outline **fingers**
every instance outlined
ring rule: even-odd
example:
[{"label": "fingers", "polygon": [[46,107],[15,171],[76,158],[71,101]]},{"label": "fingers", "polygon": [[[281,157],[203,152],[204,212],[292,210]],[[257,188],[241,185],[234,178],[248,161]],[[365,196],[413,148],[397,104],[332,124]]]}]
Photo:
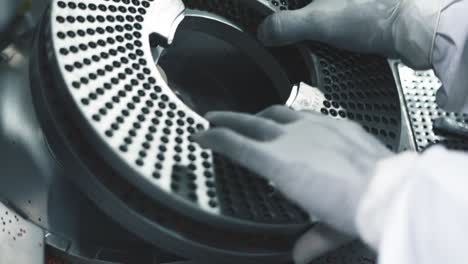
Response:
[{"label": "fingers", "polygon": [[322,33],[322,27],[318,24],[314,24],[314,15],[309,12],[312,8],[312,4],[302,9],[290,11],[284,11],[278,12],[266,18],[259,27],[258,32],[258,39],[268,46],[277,46],[290,44],[306,40],[316,40],[321,39]]},{"label": "fingers", "polygon": [[199,143],[203,147],[212,149],[215,152],[219,153],[260,175],[264,175],[267,162],[267,156],[261,142],[251,139],[226,128],[215,128],[202,132],[194,136],[195,141]]},{"label": "fingers", "polygon": [[351,241],[353,239],[348,236],[338,232],[324,225],[320,224],[315,227],[303,235],[296,243],[294,247],[293,254],[294,264],[308,264],[314,259],[323,255]]},{"label": "fingers", "polygon": [[276,46],[289,44],[301,41],[305,39],[304,28],[308,26],[307,20],[305,16],[302,12],[295,10],[297,11],[284,11],[276,13],[266,18],[259,27],[258,32],[258,38],[264,45],[269,46]]},{"label": "fingers", "polygon": [[448,112],[466,113],[468,108],[468,93],[459,87],[454,87],[463,85],[452,85],[451,90],[446,88],[450,86],[442,86],[437,90],[436,95],[436,101],[438,106],[445,111]]},{"label": "fingers", "polygon": [[275,106],[270,107],[258,113],[257,116],[273,120],[274,121],[283,124],[294,122],[302,118],[303,114],[299,112],[293,110],[288,107],[279,105],[275,105]]},{"label": "fingers", "polygon": [[446,91],[444,87],[442,86],[437,90],[436,95],[436,101],[439,107],[445,110],[447,105],[448,100],[448,96]]},{"label": "fingers", "polygon": [[336,141],[329,144],[328,146],[332,146],[332,144],[343,147],[344,154],[349,150],[351,146],[356,146],[371,155],[388,156],[392,153],[386,148],[382,142],[373,135],[365,131],[359,123],[347,120],[336,120],[318,113],[308,112],[302,112],[303,115],[306,115],[307,122],[314,123],[317,132],[320,128],[329,130],[332,133],[338,135],[338,139],[346,141],[346,145],[343,145],[341,141]]},{"label": "fingers", "polygon": [[205,116],[209,121],[217,126],[221,127],[225,127],[251,138],[264,141],[273,139],[282,134],[282,129],[280,125],[271,120],[263,118],[258,116],[240,113],[228,112],[210,112]]}]

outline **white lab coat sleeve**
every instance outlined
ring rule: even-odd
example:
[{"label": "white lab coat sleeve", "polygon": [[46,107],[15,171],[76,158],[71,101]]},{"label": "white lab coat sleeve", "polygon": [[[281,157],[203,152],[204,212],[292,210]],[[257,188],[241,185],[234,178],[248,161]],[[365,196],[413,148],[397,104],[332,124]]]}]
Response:
[{"label": "white lab coat sleeve", "polygon": [[443,84],[443,89],[439,89],[437,96],[437,102],[445,111],[464,112],[468,113],[468,15],[468,1],[464,0],[441,0],[441,10],[438,24],[435,36],[432,57],[432,65],[435,72]]},{"label": "white lab coat sleeve", "polygon": [[454,151],[449,151],[442,147],[437,146],[429,149],[422,154],[412,153],[404,153],[379,162],[373,178],[361,200],[356,219],[357,228],[363,240],[379,252],[378,264],[452,263],[468,263],[468,154]]}]

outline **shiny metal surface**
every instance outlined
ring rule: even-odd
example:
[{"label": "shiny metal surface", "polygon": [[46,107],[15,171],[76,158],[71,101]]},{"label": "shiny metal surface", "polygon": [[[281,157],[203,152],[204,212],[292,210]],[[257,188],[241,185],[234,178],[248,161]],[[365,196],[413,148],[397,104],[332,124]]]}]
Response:
[{"label": "shiny metal surface", "polygon": [[28,54],[12,47],[3,53],[9,58],[0,65],[0,149],[0,164],[2,179],[0,186],[0,198],[8,203],[20,215],[37,226],[42,228],[47,235],[46,243],[77,258],[92,259],[99,259],[101,255],[110,254],[109,250],[122,255],[128,255],[136,251],[145,254],[154,249],[125,231],[96,208],[94,204],[71,184],[65,174],[74,173],[63,169],[50,150],[44,136],[43,131],[36,118],[36,114],[33,108],[28,75]]},{"label": "shiny metal surface", "polygon": [[398,62],[395,66],[400,76],[401,85],[401,89],[404,99],[403,107],[407,108],[407,114],[410,125],[410,135],[412,135],[413,143],[417,151],[423,151],[427,148],[435,144],[440,144],[450,149],[468,151],[468,141],[462,137],[450,134],[446,135],[435,133],[433,126],[433,121],[440,117],[447,117],[461,123],[468,123],[468,114],[460,113],[447,112],[438,107],[436,100],[436,92],[441,86],[441,82],[435,75],[433,71],[416,71]]},{"label": "shiny metal surface", "polygon": [[12,210],[0,202],[0,263],[43,264],[45,258],[45,254],[44,231],[40,228],[27,221],[13,210]]},{"label": "shiny metal surface", "polygon": [[[270,81],[278,90],[283,87],[290,89],[286,76],[281,79],[281,71],[269,71],[275,63],[259,44],[242,34],[234,35],[236,31],[216,20],[192,16],[180,23],[180,2],[165,0],[154,2],[129,3],[126,7],[107,2],[99,2],[96,6],[91,0],[66,3],[54,0],[51,10],[51,46],[57,70],[64,80],[63,96],[83,134],[95,147],[92,151],[96,151],[122,177],[154,199],[174,208],[183,214],[204,218],[225,217],[225,221],[276,224],[304,224],[305,219],[299,216],[289,220],[271,217],[267,218],[253,216],[254,222],[242,214],[226,215],[222,201],[218,200],[217,189],[208,187],[218,185],[215,178],[204,175],[214,175],[216,165],[211,152],[200,148],[191,138],[191,134],[206,128],[208,124],[191,106],[190,101],[221,102],[220,95],[229,100],[238,96],[244,105],[255,105],[257,111],[270,104],[281,103],[279,99],[260,103],[259,97],[272,97],[271,93],[262,92],[270,90]],[[194,20],[186,34],[181,33],[187,40],[180,41],[169,47],[164,58],[154,59],[150,44],[155,35],[170,39],[175,24],[182,25]],[[176,182],[177,167],[195,176],[193,182]],[[166,83],[155,65],[150,61],[158,61],[167,74],[170,84]],[[162,62],[180,46],[173,60],[177,65]],[[239,96],[241,89],[248,89],[249,84],[255,87],[247,96]],[[194,31],[203,30],[212,27],[211,31],[194,36]],[[180,65],[192,65],[191,70],[181,72]],[[174,71],[182,83],[171,83]],[[198,93],[186,96],[187,86]],[[131,62],[127,64],[119,61],[122,56]],[[88,33],[88,28],[94,28],[97,33]],[[95,19],[100,20],[100,27],[96,27]],[[207,74],[198,70],[208,67]],[[212,38],[220,38],[219,42],[211,42]],[[268,78],[261,79],[263,70]],[[214,85],[219,89],[204,89]],[[155,22],[152,17],[165,19]],[[119,23],[126,23],[123,28],[119,28]],[[180,91],[180,98],[173,90]],[[177,12],[167,12],[168,8]],[[119,18],[124,20],[116,23]]]},{"label": "shiny metal surface", "polygon": [[151,21],[148,25],[148,30],[162,38],[164,41],[161,45],[171,45],[177,28],[184,18],[185,16],[185,6],[181,0],[173,0],[171,1],[158,1],[150,7],[155,11],[149,10],[147,11],[151,13],[155,12],[157,15],[152,17]]},{"label": "shiny metal surface", "polygon": [[[258,111],[269,105],[282,102],[277,90],[290,89],[289,82],[276,61],[252,36],[245,34],[218,19],[186,15],[186,20],[180,23],[176,34],[181,40],[173,43],[158,61],[168,76],[169,84],[165,82],[155,65],[147,62],[155,61],[151,48],[159,44],[157,40],[151,47],[153,34],[162,35],[149,18],[158,16],[165,11],[150,1],[126,3],[127,7],[103,1],[96,4],[86,1],[63,2],[57,0],[52,4],[50,26],[43,32],[50,55],[49,70],[62,77],[56,79],[64,105],[70,113],[68,119],[73,121],[83,136],[94,148],[88,150],[103,158],[102,162],[118,172],[116,176],[121,177],[153,199],[189,217],[224,227],[224,222],[255,232],[262,228],[278,234],[283,234],[283,229],[300,229],[307,224],[306,217],[278,195],[266,195],[268,186],[259,179],[247,178],[258,185],[258,194],[264,197],[266,205],[278,200],[283,206],[264,206],[264,212],[256,205],[259,201],[249,196],[243,197],[252,206],[238,210],[231,209],[232,203],[218,200],[219,187],[215,170],[229,162],[221,159],[214,161],[211,151],[202,149],[192,140],[191,135],[207,127],[207,121],[196,112],[187,101],[194,101],[194,95],[209,102],[218,103],[239,96],[242,106],[247,105]],[[189,67],[189,71],[174,78],[173,69],[177,72],[182,67]],[[185,101],[181,99],[189,87],[193,93]],[[170,57],[175,66],[171,67],[165,61]],[[169,25],[178,18],[166,18]],[[182,91],[180,97],[173,91]],[[172,82],[176,78],[184,83]],[[212,86],[219,89],[205,89]],[[213,91],[220,93],[213,97]],[[251,90],[249,84],[256,88]]]},{"label": "shiny metal surface", "polygon": [[[204,212],[178,206],[167,199],[155,199],[146,196],[138,189],[119,177],[121,170],[113,171],[106,164],[94,149],[101,145],[87,142],[87,138],[80,134],[87,127],[76,123],[81,118],[73,114],[73,108],[66,96],[62,96],[64,87],[59,78],[51,78],[55,75],[44,75],[49,69],[54,73],[55,59],[48,34],[47,20],[37,42],[36,63],[32,68],[36,73],[33,77],[34,82],[42,83],[38,89],[34,90],[34,103],[39,114],[42,126],[47,129],[47,138],[53,150],[68,169],[79,172],[80,176],[70,178],[96,202],[100,208],[137,235],[155,244],[175,253],[199,259],[214,259],[232,262],[258,262],[262,260],[281,261],[289,258],[289,250],[290,236],[295,236],[299,229],[302,229],[305,216],[299,210],[268,190],[266,184],[243,169],[227,170],[228,175],[221,175],[227,179],[239,181],[245,188],[233,189],[233,195],[253,202],[267,204],[275,202],[271,208],[267,206],[244,208],[239,212],[232,212],[238,215],[242,213],[249,218],[249,211],[259,210],[276,211],[281,215],[268,213],[251,215],[257,221],[230,221],[241,228],[226,227],[226,221],[222,219],[209,219]],[[190,183],[195,174],[181,164],[179,168],[173,169],[178,171],[183,191],[179,195],[188,195],[193,198],[191,188],[185,189],[184,185]],[[205,183],[202,177],[200,187],[213,189],[216,185],[208,184],[213,180],[209,179]],[[166,119],[174,118],[174,114],[160,115],[161,122],[169,126]],[[187,124],[195,126],[193,117],[186,116]],[[248,190],[253,193],[255,188],[256,197],[241,195]],[[239,207],[245,205],[236,197],[232,204],[237,203]],[[143,85],[133,89],[148,90],[148,85]],[[219,158],[223,166],[228,166],[229,162]],[[202,163],[201,169],[205,170],[210,168]],[[128,60],[135,60],[129,53]],[[137,67],[146,67],[144,62]],[[192,148],[189,143],[188,150],[193,152]],[[159,108],[161,103],[154,99]],[[192,133],[190,127],[186,136]],[[210,203],[210,207],[216,207],[216,204]],[[161,206],[158,202],[169,205]],[[207,159],[205,154],[200,158]],[[201,220],[192,221],[195,217]],[[252,234],[263,234],[258,237]],[[213,175],[205,175],[208,179]],[[162,99],[166,96],[159,94]],[[53,55],[45,58],[44,55]],[[273,220],[275,224],[269,224]],[[301,223],[297,224],[299,218]]]},{"label": "shiny metal surface", "polygon": [[402,87],[402,82],[401,78],[405,78],[405,76],[401,74],[399,70],[399,66],[401,62],[397,60],[389,60],[388,62],[392,71],[395,81],[397,87],[400,106],[402,110],[401,113],[401,126],[400,141],[398,149],[398,152],[407,151],[415,151],[416,149],[415,141],[413,131],[412,133],[411,125],[408,114],[408,109],[404,97],[404,93]]}]

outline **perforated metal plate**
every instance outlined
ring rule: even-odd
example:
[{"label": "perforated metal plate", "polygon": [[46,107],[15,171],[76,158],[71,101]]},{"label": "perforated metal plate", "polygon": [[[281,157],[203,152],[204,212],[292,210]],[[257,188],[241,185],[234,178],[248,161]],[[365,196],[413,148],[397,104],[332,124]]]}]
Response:
[{"label": "perforated metal plate", "polygon": [[[149,44],[149,36],[155,27],[147,22],[161,14],[155,6],[156,1],[103,1],[73,0],[69,1],[54,1],[49,20],[45,21],[38,39],[35,80],[42,86],[34,90],[36,106],[49,143],[57,156],[67,167],[78,172],[72,178],[101,208],[134,233],[155,244],[187,257],[199,258],[222,257],[224,262],[235,262],[240,260],[280,262],[288,259],[291,244],[300,233],[309,227],[308,218],[303,212],[280,196],[267,182],[221,157],[201,148],[191,139],[191,135],[207,126],[206,121],[190,109],[175,96],[156,69]],[[393,149],[398,146],[400,109],[393,107],[399,101],[390,70],[385,59],[342,52],[319,44],[311,44],[308,55],[316,71],[310,74],[325,95],[322,112],[336,118],[349,118],[360,122]],[[188,7],[212,12],[231,20],[253,34],[258,24],[267,13],[272,12],[264,1],[242,0],[214,1],[185,1]],[[270,1],[270,8],[285,9],[287,3],[279,1]],[[373,115],[364,114],[372,109]]]},{"label": "perforated metal plate", "polygon": [[[285,210],[278,209],[274,206],[255,209],[258,199],[240,198],[249,203],[255,203],[250,210],[245,207],[246,212],[237,211],[233,207],[221,208],[216,185],[215,168],[220,172],[227,166],[220,158],[215,161],[215,167],[211,152],[203,150],[189,137],[194,133],[204,129],[208,126],[206,121],[190,109],[177,98],[161,77],[154,64],[148,39],[154,28],[151,21],[146,18],[161,16],[157,2],[147,1],[124,1],[120,2],[100,1],[55,1],[51,13],[51,27],[54,51],[57,57],[57,63],[67,89],[65,96],[70,99],[71,111],[77,111],[82,131],[95,146],[95,150],[128,180],[141,188],[149,195],[171,205],[175,202],[182,202],[192,204],[205,212],[216,215],[222,215],[226,212],[234,216],[269,223],[303,222],[306,218],[289,205]],[[230,173],[226,178],[233,179],[242,173]],[[282,210],[292,212],[291,214],[281,214]],[[161,200],[161,193],[169,195]],[[222,205],[232,204],[223,201]],[[274,204],[266,200],[265,204]]]},{"label": "perforated metal plate", "polygon": [[[158,72],[153,61],[148,39],[152,29],[148,17],[156,17],[161,15],[153,3],[148,1],[120,3],[87,1],[73,1],[69,2],[57,1],[52,10],[54,21],[51,25],[57,61],[73,104],[85,120],[84,132],[98,145],[97,150],[131,181],[140,186],[144,186],[148,193],[162,192],[179,194],[178,189],[187,189],[180,197],[185,200],[190,200],[204,210],[216,214],[220,213],[216,197],[206,195],[209,189],[206,183],[209,179],[201,175],[213,175],[211,152],[201,150],[188,136],[205,128],[208,124],[180,101],[171,91]],[[171,177],[181,170],[192,175],[193,179],[179,184],[177,177]]]},{"label": "perforated metal plate", "polygon": [[386,60],[382,58],[339,51],[321,44],[311,44],[310,48],[316,69],[316,85],[323,92],[325,99],[322,105],[315,110],[336,119],[348,119],[360,123],[366,131],[378,138],[390,149],[397,152],[399,147],[401,128],[401,113],[399,97],[391,70]]},{"label": "perforated metal plate", "polygon": [[[170,181],[180,182],[181,188],[168,187],[172,195],[162,196],[162,189],[156,198],[144,194],[123,176],[124,171],[115,168],[115,160],[105,160],[105,154],[95,150],[102,147],[87,130],[89,125],[102,120],[108,113],[99,113],[101,118],[95,122],[94,112],[89,119],[83,118],[82,113],[76,110],[94,103],[103,103],[107,111],[112,110],[105,105],[106,101],[98,100],[99,88],[105,89],[107,79],[111,85],[114,72],[110,71],[92,82],[84,83],[89,86],[99,78],[106,79],[101,82],[103,87],[85,87],[82,82],[78,90],[96,91],[96,100],[87,94],[88,105],[83,105],[82,98],[72,101],[74,95],[65,89],[63,75],[67,72],[65,60],[59,61],[56,56],[73,56],[75,49],[68,47],[68,53],[55,47],[54,37],[59,33],[50,34],[54,27],[45,21],[37,41],[37,56],[33,65],[33,81],[40,87],[33,90],[36,105],[51,148],[68,169],[78,172],[73,180],[107,213],[136,234],[151,242],[180,255],[197,258],[228,257],[224,262],[235,262],[241,260],[254,262],[260,259],[268,261],[284,261],[288,258],[291,244],[296,236],[308,226],[307,216],[276,193],[266,182],[220,157],[213,157],[216,166],[202,164],[212,155],[207,151],[202,151],[188,137],[195,129],[197,116],[174,98],[175,103],[154,84],[149,87],[152,77],[146,76],[147,83],[134,88],[135,95],[127,100],[135,100],[140,89],[149,97],[138,106],[144,115],[143,107],[151,108],[152,119],[138,121],[138,114],[128,115],[136,118],[133,123],[148,121],[142,140],[147,140],[153,122],[160,124],[158,137],[153,136],[155,144],[150,147],[157,153],[171,151],[170,159],[178,152],[184,151],[184,161],[191,161],[193,155],[199,162],[168,167],[175,172],[169,176]],[[134,72],[140,67],[142,75],[146,74],[140,60],[135,57],[135,63],[130,63],[134,53],[130,52],[124,56],[123,68],[126,60]],[[200,199],[192,186],[198,177],[203,185],[206,207],[199,206]],[[83,64],[73,65],[71,77],[81,76],[87,62],[85,57],[81,57]],[[213,205],[210,190],[222,192],[218,201],[221,206]],[[182,142],[177,139],[179,120],[185,123]],[[151,164],[151,180],[157,182],[157,177],[153,178],[155,170],[165,171],[157,163]],[[179,143],[171,145],[172,150],[161,150],[169,139]],[[185,115],[171,108],[170,104],[185,109]],[[63,4],[58,0],[51,9],[62,8]],[[106,129],[101,138],[114,138],[115,132],[109,137]],[[76,33],[72,45],[80,45],[76,40],[80,33]],[[171,116],[175,119],[172,125],[167,124]],[[158,110],[159,103],[168,105]],[[118,104],[113,97],[109,97],[113,104]],[[164,130],[170,130],[169,135],[164,136]],[[151,98],[151,93],[157,95],[156,99]],[[56,16],[50,16],[57,24]],[[99,96],[113,91],[109,89]],[[120,109],[130,112],[134,109]],[[71,80],[71,90],[75,89]],[[121,152],[120,145],[116,151]]]},{"label": "perforated metal plate", "polygon": [[402,88],[409,117],[416,147],[418,151],[423,151],[428,147],[435,144],[441,144],[450,149],[468,151],[468,141],[461,138],[445,135],[435,134],[432,125],[435,118],[442,117],[449,117],[459,122],[468,123],[468,114],[464,113],[451,113],[444,111],[437,106],[436,99],[436,92],[441,86],[440,80],[435,76],[433,71],[415,71],[402,64],[398,64],[398,69],[400,76]]},{"label": "perforated metal plate", "polygon": [[45,73],[47,59],[42,51],[45,46],[39,44],[47,42],[42,38],[38,38],[36,42],[39,52],[32,65],[33,80],[37,85],[33,92],[35,96],[35,106],[39,113],[39,117],[47,137],[48,144],[67,169],[74,172],[72,180],[104,211],[125,227],[137,235],[148,241],[180,256],[206,261],[216,260],[217,263],[241,263],[286,262],[289,258],[289,252],[292,242],[291,237],[292,233],[282,229],[276,230],[280,235],[268,235],[266,231],[260,227],[257,232],[266,232],[262,235],[245,233],[245,230],[233,228],[221,229],[217,226],[203,221],[193,221],[188,217],[175,212],[172,208],[163,206],[143,193],[120,177],[115,177],[119,174],[103,162],[102,158],[89,151],[91,146],[82,136],[79,132],[79,128],[70,121],[70,117],[64,109],[63,101],[55,87],[54,76]]}]

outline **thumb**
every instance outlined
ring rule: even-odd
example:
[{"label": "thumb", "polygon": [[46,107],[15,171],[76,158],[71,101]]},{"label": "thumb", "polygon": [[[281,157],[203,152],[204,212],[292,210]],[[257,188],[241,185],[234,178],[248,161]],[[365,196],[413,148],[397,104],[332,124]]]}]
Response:
[{"label": "thumb", "polygon": [[448,96],[446,91],[444,87],[442,86],[437,90],[436,95],[436,101],[439,107],[445,110],[447,105],[448,100]]},{"label": "thumb", "polygon": [[304,30],[308,25],[305,12],[302,10],[295,10],[293,11],[283,11],[275,13],[266,18],[259,27],[258,32],[258,38],[264,45],[269,46],[275,46],[284,45],[304,40],[305,37]]},{"label": "thumb", "polygon": [[293,254],[294,264],[305,264],[309,263],[316,258],[321,256],[347,243],[352,241],[352,238],[344,234],[334,230],[324,225],[319,223],[319,224],[304,234],[296,243],[294,247]]},{"label": "thumb", "polygon": [[313,17],[310,11],[311,6],[306,7],[301,9],[289,11],[281,11],[268,16],[261,24],[258,29],[258,38],[265,46],[277,46],[291,44],[305,40],[316,39],[320,39],[320,36],[313,36],[320,33],[320,28],[312,23]]}]

